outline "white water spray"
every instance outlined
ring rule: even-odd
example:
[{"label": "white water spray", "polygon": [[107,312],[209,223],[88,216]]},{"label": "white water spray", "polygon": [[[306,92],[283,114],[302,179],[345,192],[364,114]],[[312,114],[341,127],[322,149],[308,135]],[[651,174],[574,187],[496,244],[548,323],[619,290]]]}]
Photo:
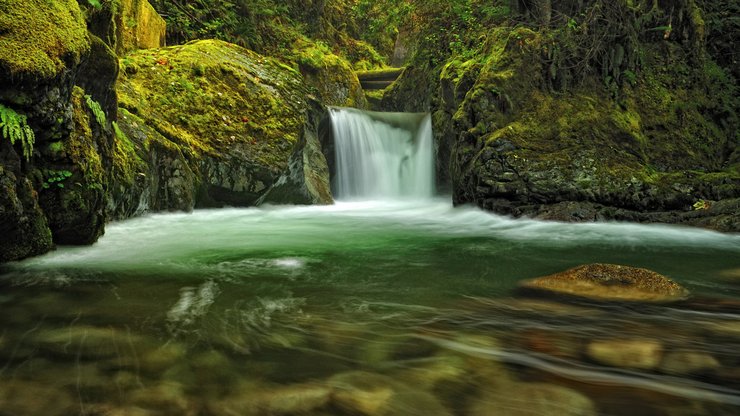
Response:
[{"label": "white water spray", "polygon": [[388,199],[428,199],[434,195],[434,163],[431,119],[428,114],[367,112],[346,108],[331,108],[331,114],[335,144],[336,170],[334,181],[335,195],[338,199],[349,200]]}]

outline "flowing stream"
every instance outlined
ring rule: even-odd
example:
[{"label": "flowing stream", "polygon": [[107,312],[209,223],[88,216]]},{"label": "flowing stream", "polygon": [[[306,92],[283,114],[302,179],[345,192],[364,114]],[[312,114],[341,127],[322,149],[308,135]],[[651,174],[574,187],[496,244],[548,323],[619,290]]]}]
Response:
[{"label": "flowing stream", "polygon": [[[333,109],[338,174],[334,185],[340,201],[331,206],[271,206],[243,209],[198,210],[192,213],[154,214],[108,225],[104,238],[91,247],[63,247],[44,256],[4,266],[0,271],[0,414],[181,415],[597,415],[740,415],[740,235],[721,234],[695,228],[610,223],[568,224],[501,217],[469,207],[453,208],[448,199],[432,197],[433,173],[431,130],[428,117],[366,114],[353,110]],[[517,282],[591,262],[614,263],[649,268],[670,277],[692,291],[693,301],[672,305],[602,305],[527,298],[516,290]],[[609,364],[593,357],[593,349],[611,350],[621,361]]]}]

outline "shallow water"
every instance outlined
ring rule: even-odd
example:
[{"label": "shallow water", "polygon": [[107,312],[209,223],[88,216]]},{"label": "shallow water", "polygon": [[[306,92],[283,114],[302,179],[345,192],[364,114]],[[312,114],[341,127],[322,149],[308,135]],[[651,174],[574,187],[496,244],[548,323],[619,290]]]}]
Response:
[{"label": "shallow water", "polygon": [[[691,228],[626,224],[567,224],[500,217],[471,208],[453,208],[442,199],[419,202],[409,201],[344,202],[324,207],[273,207],[195,211],[189,214],[157,214],[108,225],[105,236],[92,247],[63,247],[48,255],[4,266],[1,272],[0,408],[13,414],[453,414],[458,415],[515,414],[515,408],[541,414],[668,415],[740,414],[740,237]],[[658,306],[570,304],[527,298],[515,290],[518,281],[593,262],[614,263],[650,268],[675,280],[690,289],[697,302]],[[638,364],[607,364],[590,353],[599,342],[614,350],[635,348]],[[353,374],[384,385],[391,396],[352,381]],[[362,396],[381,404],[372,409],[362,404]],[[44,399],[29,402],[20,392]]]}]

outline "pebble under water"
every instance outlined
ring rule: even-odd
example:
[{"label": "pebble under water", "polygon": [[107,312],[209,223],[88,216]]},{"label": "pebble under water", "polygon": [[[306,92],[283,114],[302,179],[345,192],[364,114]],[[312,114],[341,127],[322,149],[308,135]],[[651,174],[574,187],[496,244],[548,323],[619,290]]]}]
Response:
[{"label": "pebble under water", "polygon": [[[108,225],[106,235],[92,247],[63,247],[45,256],[7,265],[0,270],[0,414],[25,415],[580,415],[737,415],[740,407],[740,236],[684,227],[608,223],[570,224],[506,218],[470,208],[452,208],[447,200],[344,202],[329,206],[202,210],[187,214],[157,214]],[[691,300],[664,305],[604,304],[529,297],[515,290],[518,281],[594,262],[645,267],[668,276],[693,292]]]}]

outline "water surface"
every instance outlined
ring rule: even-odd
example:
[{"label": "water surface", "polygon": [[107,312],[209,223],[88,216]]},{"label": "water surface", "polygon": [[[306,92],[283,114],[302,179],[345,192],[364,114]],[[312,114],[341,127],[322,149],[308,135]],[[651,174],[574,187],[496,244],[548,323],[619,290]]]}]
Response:
[{"label": "water surface", "polygon": [[[429,399],[451,414],[477,416],[502,406],[535,409],[551,409],[495,395],[511,387],[527,395],[525,386],[561,386],[567,390],[549,401],[573,407],[568,391],[589,400],[600,415],[737,414],[740,410],[740,236],[684,227],[608,223],[570,224],[506,218],[470,208],[452,208],[445,199],[342,202],[329,206],[205,210],[178,214],[156,214],[109,225],[100,241],[91,247],[65,247],[41,257],[4,266],[0,279],[3,334],[0,340],[0,404],[18,414],[39,412],[5,398],[23,389],[62,404],[63,414],[113,414],[140,409],[167,414],[351,414],[359,410],[337,401],[279,411],[267,404],[255,411],[242,403],[263,401],[310,385],[334,386],[333,380],[358,371],[394,379],[393,391],[415,391],[410,405],[388,404],[387,414],[429,414]],[[524,297],[514,290],[518,281],[593,262],[614,263],[653,269],[686,286],[701,303],[657,306],[572,304]],[[589,354],[592,342],[616,340],[660,346],[656,364],[643,368],[605,364]],[[671,361],[705,363],[685,369]]]}]

